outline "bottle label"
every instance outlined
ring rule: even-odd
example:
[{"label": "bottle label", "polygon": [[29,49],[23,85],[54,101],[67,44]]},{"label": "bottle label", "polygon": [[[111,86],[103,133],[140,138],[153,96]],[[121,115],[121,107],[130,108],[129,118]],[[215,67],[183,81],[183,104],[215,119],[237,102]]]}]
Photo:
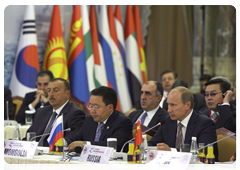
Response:
[{"label": "bottle label", "polygon": [[136,156],[134,155],[127,155],[127,161],[130,163],[135,163],[136,161]]},{"label": "bottle label", "polygon": [[141,155],[136,155],[136,161],[137,163],[141,163],[142,161],[142,155],[140,154]]},{"label": "bottle label", "polygon": [[215,164],[215,158],[207,158],[206,160],[206,164]]}]

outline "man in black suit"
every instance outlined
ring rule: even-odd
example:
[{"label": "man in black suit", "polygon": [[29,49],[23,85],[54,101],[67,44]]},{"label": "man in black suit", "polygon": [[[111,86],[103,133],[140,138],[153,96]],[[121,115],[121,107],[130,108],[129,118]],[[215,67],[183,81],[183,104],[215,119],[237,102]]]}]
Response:
[{"label": "man in black suit", "polygon": [[231,101],[233,97],[233,92],[229,89],[231,89],[231,85],[228,79],[218,76],[220,77],[215,77],[213,78],[204,85],[206,85],[205,94],[205,98],[207,105],[208,109],[202,112],[205,115],[212,119],[215,124],[217,129],[223,127],[233,132],[236,132],[236,110],[235,106],[231,105],[230,104],[230,100]]},{"label": "man in black suit", "polygon": [[[159,122],[162,122],[168,114],[168,112],[160,107],[159,104],[162,98],[163,91],[163,87],[162,86],[159,82],[155,81],[149,81],[144,84],[143,85],[141,91],[141,101],[140,101],[142,109],[132,112],[129,116],[129,117],[132,121],[133,124],[137,123],[138,120],[141,120],[141,124],[143,124],[145,126],[150,128],[154,126]],[[160,127],[158,126],[153,129],[153,130],[158,131],[156,130]]]},{"label": "man in black suit", "polygon": [[49,81],[53,79],[54,78],[52,72],[48,70],[41,70],[37,75],[37,84],[36,82],[37,91],[27,93],[24,98],[23,102],[16,116],[16,120],[18,123],[25,124],[25,111],[27,110],[31,110],[35,113],[37,109],[41,107],[49,105],[48,98],[48,92],[47,90]]},{"label": "man in black suit", "polygon": [[[10,120],[14,118],[13,102],[12,98],[11,91],[10,89],[4,87],[4,120],[7,120],[9,117],[9,121]],[[7,108],[8,110],[8,116],[9,116],[7,119]],[[7,104],[7,100],[8,102],[8,107]]]},{"label": "man in black suit", "polygon": [[[74,150],[74,148],[79,146],[83,147],[85,141],[89,141],[92,145],[107,146],[107,138],[117,138],[117,151],[119,152],[124,144],[126,142],[132,138],[132,125],[131,120],[122,113],[116,110],[115,109],[117,105],[117,95],[114,89],[107,87],[102,86],[91,91],[91,95],[88,109],[89,108],[91,115],[87,116],[83,126],[82,126],[81,130],[77,132],[74,136],[70,137],[66,137],[65,139],[69,145],[68,144],[69,151]],[[127,146],[124,151],[127,151]]]},{"label": "man in black suit", "polygon": [[[181,143],[191,144],[191,140],[192,136],[197,137],[197,143],[203,143],[206,145],[213,142],[217,140],[216,129],[214,123],[207,117],[199,113],[196,113],[193,109],[193,105],[194,101],[192,93],[185,87],[180,86],[171,90],[167,98],[169,116],[166,117],[166,123],[160,127],[156,133],[151,139],[148,143],[149,146],[157,146],[158,150],[170,151],[174,148],[179,149]],[[214,150],[216,160],[218,160],[218,153],[217,146],[215,143]]]},{"label": "man in black suit", "polygon": [[[76,129],[73,131],[65,131],[64,133],[64,137],[68,137],[73,135],[75,133],[81,128],[85,118],[85,114],[84,113],[80,108],[69,102],[70,90],[70,86],[68,82],[64,79],[60,78],[55,78],[50,81],[48,85],[48,93],[49,101],[50,105],[38,109],[36,113],[34,121],[30,128],[28,129],[27,133],[30,132],[36,132],[36,136],[44,134],[50,133],[50,131],[54,121],[55,120],[61,115],[63,115],[63,128],[65,129],[74,127]],[[47,141],[48,135],[45,136],[36,138],[36,141],[39,141],[39,146],[48,146],[48,142]]]}]

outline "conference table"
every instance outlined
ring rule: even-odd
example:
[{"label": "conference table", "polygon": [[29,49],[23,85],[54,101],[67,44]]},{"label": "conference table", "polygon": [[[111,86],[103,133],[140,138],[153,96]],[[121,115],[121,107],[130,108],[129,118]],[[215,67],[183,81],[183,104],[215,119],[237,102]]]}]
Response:
[{"label": "conference table", "polygon": [[[35,155],[33,159],[20,158],[10,157],[4,157],[4,169],[7,170],[72,170],[70,169],[77,170],[118,170],[133,169],[137,170],[142,169],[146,169],[143,167],[137,167],[137,164],[129,164],[125,161],[110,161],[109,160],[108,165],[104,165],[92,164],[80,162],[77,159],[77,157],[74,158],[74,161],[67,162],[59,161],[63,158],[62,157],[61,155]],[[224,170],[233,169],[231,168],[224,168],[217,166],[213,167],[215,168],[207,168],[209,169],[220,170]]]}]

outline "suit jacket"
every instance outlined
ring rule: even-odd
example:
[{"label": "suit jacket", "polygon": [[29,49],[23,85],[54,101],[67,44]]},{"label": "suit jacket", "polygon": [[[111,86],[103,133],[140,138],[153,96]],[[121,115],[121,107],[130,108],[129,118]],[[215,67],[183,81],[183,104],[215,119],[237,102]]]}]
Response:
[{"label": "suit jacket", "polygon": [[[152,127],[156,125],[158,123],[163,121],[168,114],[169,116],[169,113],[160,107],[159,108],[152,118],[147,127],[151,128]],[[130,120],[131,118],[132,124],[136,124],[135,123],[140,116],[143,111],[143,109],[142,109],[135,111],[130,114],[129,116]],[[155,131],[157,131],[159,127],[159,126],[158,126],[153,129]]]},{"label": "suit jacket", "polygon": [[[35,92],[31,92],[27,93],[26,94],[24,98],[21,106],[16,116],[16,120],[18,123],[25,124],[25,111],[28,110],[29,110],[29,109],[28,105],[34,101],[35,100],[36,90]],[[40,108],[41,104],[40,102],[35,106],[35,110],[38,110],[36,109]],[[43,105],[45,106],[49,105],[49,102],[48,102]]]},{"label": "suit jacket", "polygon": [[[201,114],[194,111],[193,112],[189,120],[186,131],[184,143],[190,144],[191,146],[191,137],[193,136],[197,137],[197,143],[203,143],[206,145],[213,142],[217,140],[216,129],[214,124],[212,120]],[[158,130],[148,143],[149,146],[156,146],[158,142],[159,143],[163,143],[167,144],[170,148],[175,148],[176,137],[177,131],[177,120],[172,120],[169,115],[166,118],[166,122],[164,125],[160,126]],[[214,152],[216,160],[217,162],[218,160],[218,153],[217,144],[215,144],[214,147]]]},{"label": "suit jacket", "polygon": [[[107,138],[117,138],[117,151],[119,152],[124,144],[129,140],[132,138],[132,125],[131,120],[122,113],[116,110],[109,116],[109,117],[105,125],[98,142],[94,142],[96,132],[98,125],[98,123],[94,121],[93,117],[91,115],[86,117],[85,121],[82,127],[74,136],[65,138],[68,144],[69,144],[75,141],[90,141],[92,145],[107,146]],[[126,146],[124,151],[128,151]]]},{"label": "suit jacket", "polygon": [[[220,115],[219,118],[215,124],[216,125],[216,129],[223,127],[233,132],[236,132],[236,108],[234,106],[230,105],[224,105],[218,104],[217,109]],[[208,117],[209,117],[209,113],[210,111],[208,108],[207,110],[200,112]]]},{"label": "suit jacket", "polygon": [[6,101],[8,101],[8,107],[9,119],[10,121],[13,117],[14,118],[13,102],[12,98],[11,91],[10,89],[4,87],[4,120],[7,120],[7,113],[6,109],[7,111]]},{"label": "suit jacket", "polygon": [[[74,127],[76,129],[73,131],[65,131],[64,133],[64,137],[68,137],[74,135],[77,131],[81,129],[83,123],[85,118],[85,115],[83,111],[78,107],[75,104],[68,102],[63,108],[60,114],[63,114],[63,128],[65,129]],[[53,112],[53,107],[50,105],[49,105],[42,108],[39,108],[36,112],[35,118],[33,123],[27,131],[27,133],[30,132],[36,132],[36,136],[41,135],[43,134],[45,130],[51,116]],[[48,146],[47,138],[48,136],[45,137],[44,146]],[[39,138],[36,138],[36,141],[39,141],[41,137],[37,137]]]},{"label": "suit jacket", "polygon": [[[205,99],[205,97],[199,94],[193,93],[194,101],[194,110],[198,111],[203,110],[205,110],[207,107]],[[167,99],[165,99],[163,105],[163,110],[164,108],[167,112],[168,108]]]}]

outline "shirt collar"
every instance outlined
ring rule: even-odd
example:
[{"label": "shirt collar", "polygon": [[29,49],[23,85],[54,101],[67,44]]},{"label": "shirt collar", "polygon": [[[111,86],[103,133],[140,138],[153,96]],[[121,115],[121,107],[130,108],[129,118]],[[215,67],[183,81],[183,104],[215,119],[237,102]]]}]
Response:
[{"label": "shirt collar", "polygon": [[61,107],[57,109],[58,110],[53,109],[53,112],[56,112],[58,116],[60,114],[63,108],[67,103],[69,100],[67,100]]},{"label": "shirt collar", "polygon": [[[187,127],[188,123],[193,112],[193,108],[192,110],[188,116],[184,119],[181,121],[181,123],[184,127]],[[177,123],[179,123],[180,121],[178,119]]]}]

